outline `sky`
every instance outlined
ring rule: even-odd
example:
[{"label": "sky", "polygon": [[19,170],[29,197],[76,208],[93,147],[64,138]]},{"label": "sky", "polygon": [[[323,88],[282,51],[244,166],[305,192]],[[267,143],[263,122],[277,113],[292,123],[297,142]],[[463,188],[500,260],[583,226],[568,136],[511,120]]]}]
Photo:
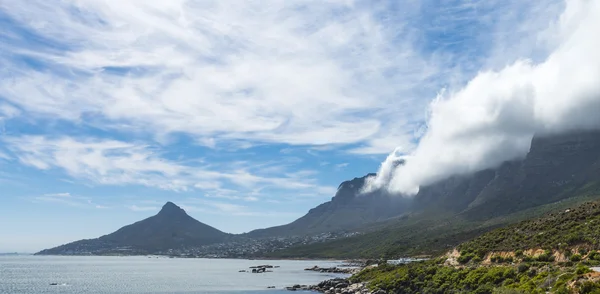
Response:
[{"label": "sky", "polygon": [[[522,155],[528,147],[528,139],[536,132],[595,126],[597,121],[570,123],[569,118],[582,112],[573,102],[589,111],[598,109],[596,89],[590,79],[598,76],[597,37],[598,1],[446,0],[355,1],[349,0],[188,1],[132,0],[1,0],[0,4],[0,251],[33,252],[83,238],[95,238],[158,212],[165,201],[173,201],[199,220],[226,232],[237,233],[291,222],[315,206],[332,198],[340,182],[381,170],[372,185],[411,195],[421,186],[457,172],[466,173],[498,163],[488,157],[503,159]],[[565,96],[540,119],[523,120],[558,91]],[[407,170],[397,173],[387,165],[386,158],[416,158]],[[462,164],[466,148],[477,147],[472,160]],[[574,76],[579,65],[586,69]],[[553,114],[566,117],[551,121]]]}]

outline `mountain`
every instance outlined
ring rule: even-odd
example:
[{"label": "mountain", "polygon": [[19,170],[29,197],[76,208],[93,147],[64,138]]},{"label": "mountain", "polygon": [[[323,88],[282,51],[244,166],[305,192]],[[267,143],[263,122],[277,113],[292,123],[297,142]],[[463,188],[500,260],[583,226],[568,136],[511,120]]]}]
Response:
[{"label": "mountain", "polygon": [[232,236],[222,232],[212,227],[202,223],[189,216],[183,209],[171,202],[167,202],[162,208],[158,214],[130,225],[123,227],[115,232],[98,238],[78,241],[42,251],[36,254],[43,255],[54,255],[101,254],[122,253],[149,254],[172,249],[204,245],[226,241]]},{"label": "mountain", "polygon": [[[341,240],[289,249],[273,254],[278,257],[295,257],[299,256],[319,258],[374,257],[384,256],[395,257],[399,255],[426,254],[448,248],[491,229],[525,219],[587,200],[600,198],[600,131],[581,131],[558,135],[534,137],[529,152],[523,159],[506,162],[497,168],[485,170],[469,175],[455,176],[421,188],[418,194],[398,209],[396,217],[392,217],[387,220],[364,225],[361,231],[363,235]],[[378,201],[375,196],[371,201]]]},{"label": "mountain", "polygon": [[366,176],[343,182],[339,186],[335,195],[331,200],[312,209],[305,215],[292,223],[286,225],[252,231],[246,236],[257,238],[263,237],[278,236],[305,235],[327,232],[352,230],[374,222],[383,221],[400,214],[405,211],[409,206],[410,200],[406,198],[394,196],[382,191],[377,191],[366,194],[361,194],[361,190],[364,185],[367,178],[376,174],[368,174]]}]

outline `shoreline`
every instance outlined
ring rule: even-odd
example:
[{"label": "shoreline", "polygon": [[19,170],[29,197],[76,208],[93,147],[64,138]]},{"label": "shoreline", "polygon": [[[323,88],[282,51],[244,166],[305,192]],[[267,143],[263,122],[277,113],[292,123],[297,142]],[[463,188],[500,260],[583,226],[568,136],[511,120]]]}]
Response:
[{"label": "shoreline", "polygon": [[275,261],[279,260],[284,261],[337,261],[346,263],[361,262],[366,262],[373,259],[347,259],[325,258],[304,258],[300,257],[294,258],[280,258],[258,257],[251,257],[253,258],[245,257],[192,257],[180,256],[166,255],[154,254],[140,255],[118,254],[108,254],[104,255],[92,254],[79,254],[75,255],[65,254],[18,254],[21,256],[30,256],[73,257],[153,257],[166,258],[189,259],[209,259],[216,260],[220,259],[227,260],[244,260]]},{"label": "shoreline", "polygon": [[[363,261],[362,264],[355,266],[323,268],[316,266],[304,269],[304,271],[313,271],[323,273],[330,273],[345,274],[349,277],[339,277],[322,281],[315,285],[301,285],[297,284],[292,286],[285,287],[285,290],[292,291],[309,291],[328,294],[346,293],[349,294],[372,294],[364,283],[351,283],[350,279],[355,275],[367,268],[378,266],[372,264],[368,265],[367,261]],[[357,264],[358,260],[346,260],[347,264]],[[377,294],[386,294],[381,292],[377,292]]]}]

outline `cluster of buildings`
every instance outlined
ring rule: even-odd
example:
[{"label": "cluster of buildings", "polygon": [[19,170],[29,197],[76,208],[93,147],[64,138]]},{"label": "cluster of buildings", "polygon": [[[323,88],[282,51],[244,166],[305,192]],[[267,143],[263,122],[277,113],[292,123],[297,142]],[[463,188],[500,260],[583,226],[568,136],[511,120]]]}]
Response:
[{"label": "cluster of buildings", "polygon": [[292,247],[329,241],[341,238],[350,237],[359,233],[325,233],[309,236],[275,237],[258,239],[242,238],[237,238],[228,242],[214,244],[196,247],[177,249],[171,249],[157,254],[178,257],[201,258],[250,258],[263,255],[264,254]]}]

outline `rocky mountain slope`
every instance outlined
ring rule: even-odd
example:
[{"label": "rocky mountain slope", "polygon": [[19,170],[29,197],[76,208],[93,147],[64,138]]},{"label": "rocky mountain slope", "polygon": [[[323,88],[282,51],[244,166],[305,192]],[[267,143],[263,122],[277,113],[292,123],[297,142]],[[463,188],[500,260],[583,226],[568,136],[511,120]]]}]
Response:
[{"label": "rocky mountain slope", "polygon": [[143,254],[152,253],[185,247],[205,245],[225,241],[232,236],[222,232],[212,227],[202,223],[189,216],[184,210],[169,201],[162,208],[158,214],[120,229],[113,233],[94,239],[78,241],[38,252],[42,255],[57,255],[66,254],[70,255],[109,254],[125,253],[130,254]]},{"label": "rocky mountain slope", "polygon": [[246,235],[249,237],[259,237],[303,235],[337,231],[352,230],[371,223],[385,220],[398,215],[407,210],[411,201],[407,198],[390,195],[382,191],[378,191],[367,194],[361,194],[360,191],[364,184],[367,176],[374,176],[374,173],[369,175],[344,182],[339,186],[335,195],[331,200],[312,209],[304,216],[289,224],[270,228],[252,231]]},{"label": "rocky mountain slope", "polygon": [[537,136],[532,140],[530,151],[523,160],[507,162],[495,169],[484,170],[469,176],[454,177],[422,189],[415,198],[413,210],[426,210],[432,207],[438,207],[464,214],[470,220],[483,220],[554,202],[586,192],[598,190],[600,182],[600,132],[594,131],[587,131],[558,135],[541,137]]}]

